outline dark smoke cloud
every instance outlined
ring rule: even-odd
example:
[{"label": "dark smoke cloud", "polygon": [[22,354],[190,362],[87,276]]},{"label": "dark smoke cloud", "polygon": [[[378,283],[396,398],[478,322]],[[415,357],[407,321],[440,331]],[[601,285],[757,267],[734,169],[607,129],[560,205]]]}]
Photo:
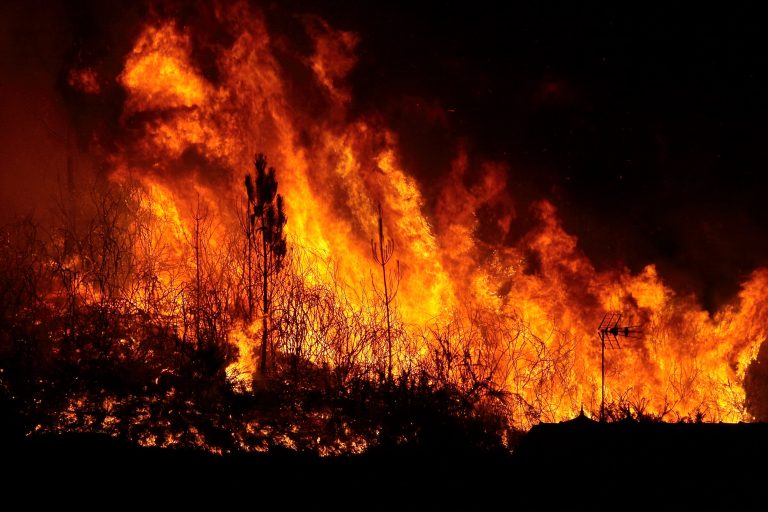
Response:
[{"label": "dark smoke cloud", "polygon": [[[110,140],[93,136],[97,133],[114,133],[118,128],[118,118],[122,103],[122,93],[113,79],[121,68],[123,57],[130,47],[146,10],[140,3],[83,1],[79,2],[10,1],[0,4],[0,107],[0,215],[4,219],[20,214],[32,213],[45,215],[56,209],[54,203],[68,184],[68,163],[75,173],[75,182],[83,185],[92,181],[99,170],[94,157]],[[73,69],[91,68],[97,73],[103,91],[97,96],[86,95],[67,85],[68,73]]]},{"label": "dark smoke cloud", "polygon": [[62,13],[54,7],[40,12],[30,24],[32,12],[20,4],[4,3],[0,7],[0,214],[4,218],[11,212],[28,213],[41,203],[35,199],[49,193],[55,188],[57,172],[64,170],[66,165],[65,136],[67,127],[65,110],[55,89],[55,78],[63,58],[69,37],[57,21]]}]

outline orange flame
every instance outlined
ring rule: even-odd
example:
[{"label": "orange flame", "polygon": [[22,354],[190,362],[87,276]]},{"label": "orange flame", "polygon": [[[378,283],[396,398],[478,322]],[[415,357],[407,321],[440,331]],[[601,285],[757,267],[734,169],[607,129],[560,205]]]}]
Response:
[{"label": "orange flame", "polygon": [[[192,35],[170,20],[148,26],[137,40],[119,79],[127,94],[124,116],[142,113],[143,135],[114,156],[116,180],[138,175],[148,190],[147,208],[171,227],[159,235],[169,248],[164,257],[180,264],[188,255],[184,240],[188,236],[195,197],[203,197],[217,223],[209,239],[223,245],[228,234],[237,234],[242,179],[256,150],[266,152],[276,168],[289,219],[286,229],[293,245],[312,257],[308,284],[326,283],[333,289],[340,282],[358,291],[355,307],[369,308],[372,275],[369,241],[377,229],[376,204],[382,203],[386,234],[392,238],[403,271],[396,304],[399,321],[416,346],[397,345],[401,370],[408,358],[428,359],[435,349],[437,326],[455,325],[449,340],[465,343],[470,368],[483,362],[496,386],[504,390],[511,420],[518,426],[573,417],[582,407],[596,411],[600,400],[600,351],[595,329],[604,312],[617,310],[644,323],[644,339],[624,342],[621,350],[611,352],[607,364],[608,401],[621,400],[672,420],[701,410],[710,420],[745,421],[743,377],[765,335],[768,270],[758,270],[742,287],[738,302],[711,316],[690,298],[680,297],[661,282],[652,264],[635,276],[625,269],[599,273],[579,249],[576,238],[563,230],[553,204],[542,200],[533,211],[537,224],[515,247],[480,242],[475,234],[479,224],[476,211],[484,205],[500,206],[495,228],[503,237],[518,214],[505,182],[505,165],[494,161],[472,169],[464,152],[459,150],[450,175],[430,189],[438,196],[435,213],[426,212],[423,187],[400,162],[397,136],[375,119],[346,120],[350,93],[343,81],[355,62],[356,34],[335,31],[324,22],[306,21],[315,45],[313,55],[301,59],[314,82],[306,86],[325,102],[325,115],[319,116],[291,89],[292,79],[277,60],[264,18],[242,3],[215,11],[235,37],[231,45],[218,49],[217,64],[220,73],[214,84],[192,62]],[[240,348],[241,359],[227,370],[232,378],[253,372],[253,335],[247,326],[235,330],[231,340]],[[464,186],[462,177],[473,172],[483,177],[471,189]],[[333,272],[322,270],[321,261],[334,261]]]}]

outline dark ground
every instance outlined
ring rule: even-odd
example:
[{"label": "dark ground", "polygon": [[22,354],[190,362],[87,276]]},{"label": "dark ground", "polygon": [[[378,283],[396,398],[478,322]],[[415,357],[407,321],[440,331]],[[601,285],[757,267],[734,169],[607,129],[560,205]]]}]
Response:
[{"label": "dark ground", "polygon": [[82,508],[197,506],[212,502],[219,511],[236,506],[242,508],[361,510],[480,510],[487,509],[552,510],[619,510],[623,509],[670,510],[754,509],[768,502],[765,483],[768,454],[768,424],[697,424],[615,423],[600,425],[584,418],[565,423],[537,426],[524,438],[512,455],[483,453],[451,446],[444,449],[395,448],[352,457],[322,458],[290,452],[220,456],[200,452],[140,448],[106,437],[78,434],[36,436],[14,440],[7,438],[2,451],[3,479],[0,488],[4,497],[23,499],[27,507],[72,505]]}]

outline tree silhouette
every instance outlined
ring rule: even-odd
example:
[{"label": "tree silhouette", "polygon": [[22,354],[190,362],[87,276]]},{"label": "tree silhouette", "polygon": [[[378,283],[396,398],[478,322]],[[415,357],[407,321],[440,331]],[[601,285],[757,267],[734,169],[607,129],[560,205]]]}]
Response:
[{"label": "tree silhouette", "polygon": [[392,257],[394,250],[394,243],[392,238],[385,240],[383,228],[383,219],[381,206],[379,203],[378,208],[378,244],[371,238],[371,248],[373,259],[380,265],[382,269],[383,291],[380,291],[373,282],[374,288],[385,308],[386,325],[387,333],[387,377],[388,381],[392,381],[392,352],[391,319],[390,313],[391,305],[395,298],[399,287],[400,277],[400,269],[399,260],[396,260],[396,273],[388,273],[386,267]]},{"label": "tree silhouette", "polygon": [[282,270],[282,263],[287,251],[286,241],[283,228],[287,220],[284,210],[282,196],[277,193],[278,184],[273,167],[267,168],[267,157],[260,153],[255,156],[254,164],[256,172],[255,181],[249,173],[245,178],[245,184],[248,201],[247,231],[248,241],[248,283],[249,321],[253,321],[253,254],[258,247],[256,243],[260,235],[261,246],[258,252],[257,270],[260,278],[261,291],[262,337],[260,352],[261,356],[259,370],[262,375],[266,373],[268,330],[268,319],[271,301],[270,291],[270,281]]}]

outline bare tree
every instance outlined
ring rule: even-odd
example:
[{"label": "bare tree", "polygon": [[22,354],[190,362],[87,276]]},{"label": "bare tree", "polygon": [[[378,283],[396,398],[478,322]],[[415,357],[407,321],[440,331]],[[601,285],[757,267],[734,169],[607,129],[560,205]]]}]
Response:
[{"label": "bare tree", "polygon": [[391,238],[385,240],[383,226],[383,221],[381,205],[379,203],[378,210],[378,244],[371,238],[371,250],[373,258],[381,267],[382,273],[383,290],[379,290],[376,286],[372,276],[371,276],[374,289],[379,297],[383,305],[385,310],[387,345],[387,380],[392,382],[392,338],[391,315],[391,306],[397,294],[400,281],[400,267],[399,260],[396,260],[396,272],[387,272],[387,265],[390,261],[394,252],[394,243]]}]

